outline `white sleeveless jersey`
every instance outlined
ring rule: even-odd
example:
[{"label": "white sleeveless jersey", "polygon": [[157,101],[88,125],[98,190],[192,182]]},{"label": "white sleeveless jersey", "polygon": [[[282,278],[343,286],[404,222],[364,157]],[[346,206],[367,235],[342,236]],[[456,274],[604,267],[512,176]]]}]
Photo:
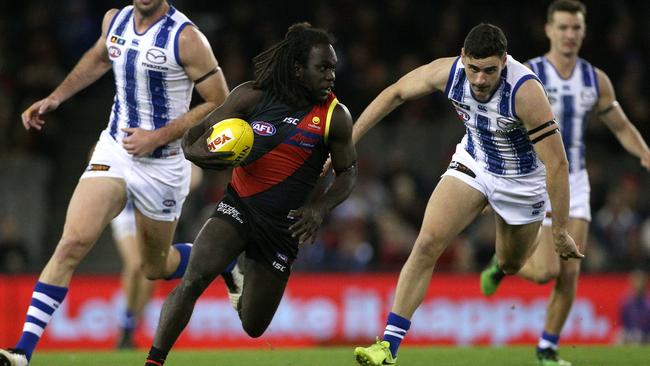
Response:
[{"label": "white sleeveless jersey", "polygon": [[466,76],[465,68],[461,61],[460,57],[456,59],[451,69],[445,92],[447,96],[452,102],[460,118],[465,123],[466,133],[461,143],[464,148],[481,167],[490,174],[502,176],[518,176],[531,174],[544,167],[534,151],[526,129],[516,115],[515,106],[515,95],[520,86],[528,79],[538,79],[528,68],[508,55],[505,67],[502,72],[500,83],[487,102],[480,102],[475,99]]},{"label": "white sleeveless jersey", "polygon": [[562,137],[569,164],[570,173],[576,172],[585,169],[585,131],[589,113],[595,105],[599,97],[599,90],[596,72],[593,66],[583,59],[578,59],[570,77],[565,80],[560,76],[556,69],[547,58],[542,56],[528,61],[527,62],[543,84],[547,92],[552,109],[562,132]]},{"label": "white sleeveless jersey", "polygon": [[[185,72],[179,61],[178,37],[183,28],[191,23],[186,16],[171,6],[168,12],[142,34],[136,33],[133,6],[127,6],[119,11],[112,20],[106,40],[106,45],[114,73],[116,86],[116,92],[107,131],[119,144],[126,135],[120,128],[137,127],[148,130],[160,129],[174,119],[188,111],[194,85]],[[157,148],[150,157],[159,158],[182,155],[179,139]]]}]

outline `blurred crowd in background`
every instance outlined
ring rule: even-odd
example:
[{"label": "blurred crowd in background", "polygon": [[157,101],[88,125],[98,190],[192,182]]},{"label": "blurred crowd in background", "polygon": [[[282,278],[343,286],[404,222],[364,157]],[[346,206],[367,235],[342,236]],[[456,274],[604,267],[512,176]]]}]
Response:
[{"label": "blurred crowd in background", "polygon": [[[43,132],[24,131],[19,114],[30,104],[52,92],[86,50],[99,38],[102,15],[110,8],[128,5],[129,1],[88,0],[0,2],[0,195],[0,272],[33,272],[41,268],[61,233],[67,203],[77,180],[85,167],[87,155],[108,119],[114,91],[112,73],[70,100],[47,118]],[[284,36],[287,26],[302,20],[330,30],[338,40],[335,48],[339,59],[335,92],[356,119],[366,105],[384,88],[411,69],[439,57],[458,55],[466,32],[481,21],[501,26],[509,40],[509,53],[521,62],[545,53],[549,46],[543,30],[548,2],[487,1],[343,0],[285,1],[242,0],[227,2],[189,0],[170,2],[190,17],[209,39],[231,88],[253,77],[251,58]],[[370,132],[358,146],[360,175],[354,194],[329,216],[316,243],[303,248],[294,269],[305,271],[355,271],[398,270],[405,260],[417,235],[426,203],[465,129],[442,94],[406,103]],[[590,175],[593,219],[584,271],[618,271],[650,267],[650,174],[643,170],[636,159],[625,152],[603,123],[594,118],[587,127],[587,156]],[[587,37],[580,55],[609,74],[624,110],[646,139],[650,139],[650,96],[648,66],[650,62],[650,3],[640,0],[613,1],[587,1]],[[494,220],[488,213],[461,234],[439,261],[439,271],[479,271],[494,252]],[[202,183],[187,198],[177,233],[177,241],[191,241],[218,201],[230,177],[225,172],[204,171]],[[103,236],[79,270],[90,272],[115,272],[121,267],[109,233]]]}]

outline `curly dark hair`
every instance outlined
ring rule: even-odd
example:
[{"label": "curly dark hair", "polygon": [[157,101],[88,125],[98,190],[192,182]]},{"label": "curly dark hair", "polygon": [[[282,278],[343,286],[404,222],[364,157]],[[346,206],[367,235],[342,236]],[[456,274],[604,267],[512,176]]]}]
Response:
[{"label": "curly dark hair", "polygon": [[289,27],[284,39],[253,58],[255,77],[254,86],[259,89],[268,90],[285,102],[292,105],[300,105],[310,100],[307,91],[297,78],[295,74],[294,65],[297,61],[300,65],[306,66],[311,48],[316,45],[325,44],[334,44],[334,38],[325,30],[312,27],[310,23],[304,22],[295,24]]}]

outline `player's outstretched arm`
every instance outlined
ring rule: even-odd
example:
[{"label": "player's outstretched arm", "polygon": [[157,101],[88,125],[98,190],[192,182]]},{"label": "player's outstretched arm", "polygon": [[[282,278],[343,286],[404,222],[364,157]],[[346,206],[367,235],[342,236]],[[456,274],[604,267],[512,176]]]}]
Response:
[{"label": "player's outstretched arm", "polygon": [[629,120],[620,105],[616,100],[615,92],[611,82],[607,75],[601,69],[596,69],[600,90],[600,94],[596,108],[596,112],[599,117],[614,134],[625,149],[631,154],[639,158],[642,166],[650,171],[650,150],[647,144],[635,126]]},{"label": "player's outstretched arm", "polygon": [[552,208],[552,231],[556,251],[563,259],[584,257],[579,251],[575,243],[568,233],[569,192],[568,169],[568,162],[559,130],[542,85],[534,79],[529,79],[522,84],[515,97],[515,108],[519,117],[528,131],[530,140],[533,144],[536,153],[546,168],[546,185]]},{"label": "player's outstretched arm", "polygon": [[451,67],[456,58],[441,58],[430,63],[419,67],[405,75],[395,83],[383,90],[366,108],[362,113],[354,125],[353,134],[353,142],[355,143],[359,141],[363,135],[388,114],[406,101],[416,99],[423,96],[445,88]]},{"label": "player's outstretched arm", "polygon": [[223,160],[223,158],[231,155],[231,153],[225,152],[220,153],[210,152],[207,148],[207,139],[211,132],[212,126],[223,119],[230,118],[246,118],[263,95],[262,91],[253,88],[252,82],[247,82],[237,87],[227,96],[225,101],[215,110],[203,118],[203,120],[194,126],[188,129],[183,136],[181,145],[186,158],[201,168],[221,170],[231,166],[232,161]]},{"label": "player's outstretched arm", "polygon": [[331,186],[319,197],[313,197],[302,207],[290,211],[289,217],[298,221],[289,228],[293,237],[298,238],[300,244],[307,243],[313,241],[317,232],[325,217],[331,210],[343,201],[351,194],[357,178],[356,151],[352,142],[352,119],[350,113],[344,105],[338,104],[335,108],[331,119],[328,140],[331,162],[335,172],[335,178]]},{"label": "player's outstretched arm", "polygon": [[124,128],[123,131],[129,134],[123,141],[124,148],[131,154],[135,156],[147,156],[158,147],[182,137],[185,131],[200,121],[209,113],[223,103],[228,93],[228,87],[222,71],[214,55],[207,39],[196,27],[189,25],[184,28],[179,35],[178,44],[180,61],[189,78],[195,82],[196,89],[205,102],[198,105],[186,113],[171,121],[164,127],[154,130],[145,130],[138,128]]},{"label": "player's outstretched arm", "polygon": [[105,44],[107,32],[111,22],[118,11],[117,9],[111,9],[104,16],[102,24],[102,33],[96,42],[82,57],[77,64],[58,87],[47,97],[34,103],[23,112],[21,116],[22,122],[26,130],[33,128],[41,130],[45,122],[41,117],[41,115],[54,110],[62,103],[97,80],[111,68],[111,64],[109,59]]}]

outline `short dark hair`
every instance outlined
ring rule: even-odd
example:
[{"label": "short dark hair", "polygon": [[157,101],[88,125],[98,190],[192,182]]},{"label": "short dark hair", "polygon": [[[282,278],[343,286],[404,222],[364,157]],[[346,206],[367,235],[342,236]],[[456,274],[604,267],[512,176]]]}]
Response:
[{"label": "short dark hair", "polygon": [[294,63],[297,62],[305,67],[308,61],[309,53],[313,46],[323,44],[334,44],[334,38],[325,30],[313,27],[307,22],[295,24],[289,27],[284,40],[276,44],[253,58],[255,76],[254,87],[270,91],[282,100],[289,104],[296,105],[302,104],[309,99],[306,89],[299,83],[295,74]]},{"label": "short dark hair", "polygon": [[576,13],[582,13],[585,18],[587,14],[586,6],[581,2],[577,0],[554,0],[549,6],[547,10],[547,23],[551,23],[553,20],[553,14],[556,12],[568,12],[573,14]]},{"label": "short dark hair", "polygon": [[500,28],[494,25],[486,23],[481,23],[470,30],[465,39],[463,47],[465,55],[469,56],[473,58],[482,59],[494,56],[502,57],[506,53],[507,47],[507,40],[504,34]]}]

